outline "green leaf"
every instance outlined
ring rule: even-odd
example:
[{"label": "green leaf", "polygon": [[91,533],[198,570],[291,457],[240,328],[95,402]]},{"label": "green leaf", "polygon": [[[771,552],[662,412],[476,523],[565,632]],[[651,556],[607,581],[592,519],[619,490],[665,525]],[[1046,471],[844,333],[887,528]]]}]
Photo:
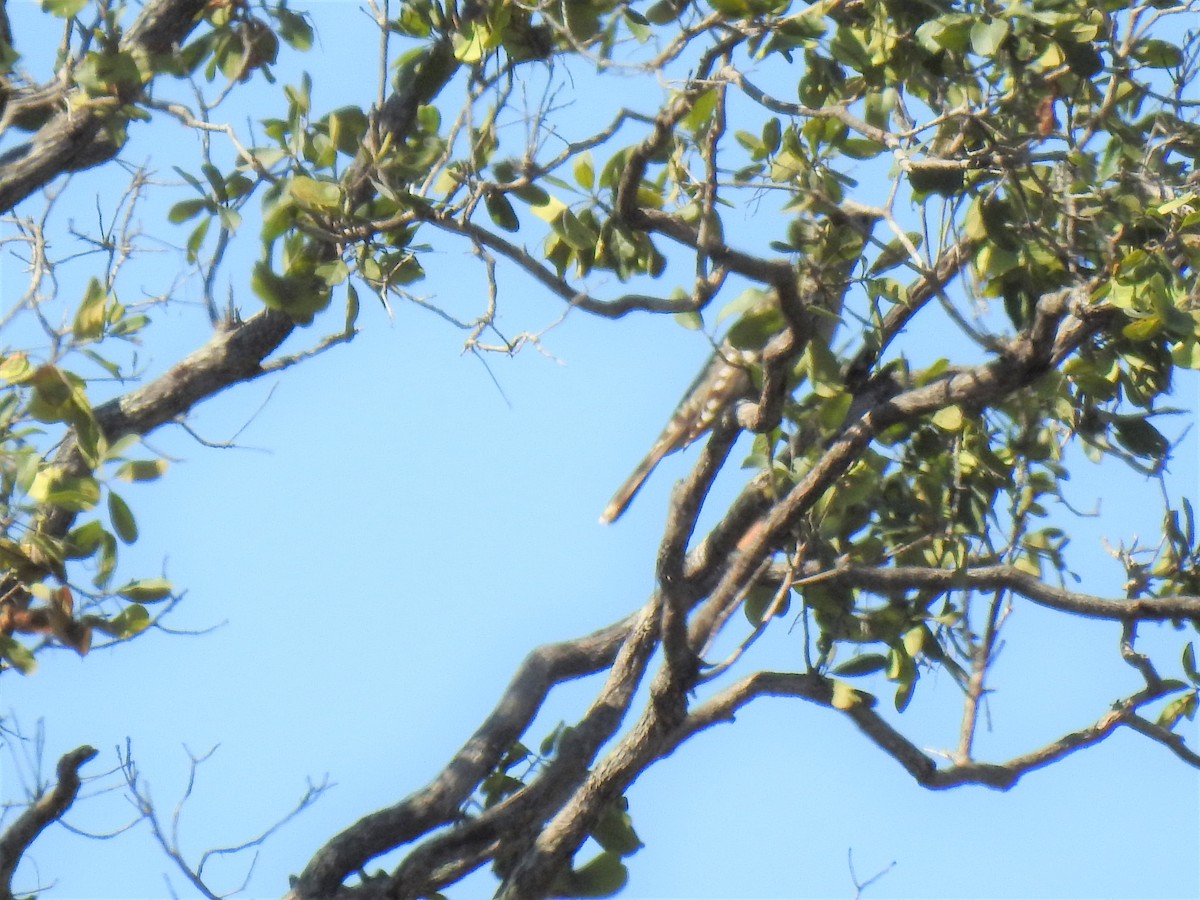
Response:
[{"label": "green leaf", "polygon": [[872,159],[885,152],[887,148],[882,144],[872,140],[857,138],[848,138],[839,142],[837,146],[846,156],[855,159]]},{"label": "green leaf", "polygon": [[334,182],[320,181],[304,176],[297,176],[292,179],[288,187],[289,194],[303,207],[322,210],[335,210],[341,207],[342,194],[340,186]]},{"label": "green leaf", "polygon": [[50,467],[38,472],[29,491],[29,497],[37,502],[57,506],[75,512],[84,511],[92,508],[100,501],[100,487],[96,479],[86,476],[65,476],[59,467]]},{"label": "green leaf", "polygon": [[700,95],[694,102],[691,109],[681,122],[683,128],[695,133],[707,126],[715,110],[717,95],[715,90],[709,90]]},{"label": "green leaf", "polygon": [[11,665],[23,674],[28,675],[33,673],[37,667],[36,661],[31,651],[22,644],[11,637],[6,635],[0,635],[0,658],[7,660]]},{"label": "green leaf", "polygon": [[[756,585],[748,593],[744,602],[744,611],[747,618],[752,625],[757,626],[762,623],[768,608],[774,600],[777,591],[772,587],[763,585]],[[776,617],[785,615],[790,605],[790,598],[785,598],[778,609],[773,613]]]},{"label": "green leaf", "polygon": [[64,541],[65,559],[82,559],[90,557],[98,550],[107,532],[98,520],[93,520],[75,528],[69,532]]},{"label": "green leaf", "polygon": [[21,384],[32,378],[35,371],[28,358],[27,354],[23,352],[16,352],[5,355],[0,363],[0,379],[11,384]]},{"label": "green leaf", "polygon": [[1172,701],[1165,706],[1157,719],[1157,725],[1171,731],[1182,718],[1193,719],[1197,709],[1198,691],[1190,691]]},{"label": "green leaf", "polygon": [[145,630],[151,623],[151,619],[147,609],[136,603],[123,610],[109,621],[108,625],[114,636],[120,639],[128,639]]},{"label": "green leaf", "polygon": [[1193,644],[1190,641],[1185,647],[1182,656],[1182,664],[1185,672],[1190,680],[1193,684],[1200,685],[1200,671],[1197,670],[1195,653]]},{"label": "green leaf", "polygon": [[925,648],[936,642],[925,624],[921,624],[905,632],[903,639],[903,644],[905,651],[909,656],[914,658],[926,650]]},{"label": "green leaf", "polygon": [[153,460],[132,460],[124,463],[116,470],[116,477],[128,482],[142,482],[156,480],[164,474],[169,466],[167,460],[161,459]]},{"label": "green leaf", "polygon": [[43,10],[61,18],[68,18],[77,15],[87,4],[88,0],[43,0],[41,5]]},{"label": "green leaf", "polygon": [[251,288],[267,306],[281,310],[303,325],[311,323],[316,313],[328,307],[331,291],[322,279],[314,275],[280,276],[273,272],[269,263],[261,260],[252,269]]},{"label": "green leaf", "polygon": [[347,284],[347,303],[345,323],[345,331],[347,334],[355,332],[357,319],[360,311],[360,302],[357,290],[353,284]]},{"label": "green leaf", "polygon": [[628,804],[624,797],[607,808],[590,836],[605,850],[620,857],[628,857],[644,846],[634,830],[631,818],[628,813]]},{"label": "green leaf", "polygon": [[106,532],[101,536],[96,576],[92,579],[98,587],[106,586],[115,568],[117,560],[117,539],[112,535]]},{"label": "green leaf", "polygon": [[888,658],[881,654],[862,654],[851,659],[833,669],[833,674],[850,677],[866,675],[880,671],[888,665]]},{"label": "green leaf", "polygon": [[1147,39],[1136,44],[1132,51],[1133,58],[1151,68],[1157,68],[1164,69],[1177,67],[1182,63],[1183,55],[1179,47],[1166,41],[1157,39]]},{"label": "green leaf", "polygon": [[772,117],[763,125],[761,141],[763,146],[769,154],[773,154],[778,151],[781,143],[782,129],[780,119],[776,117]]},{"label": "green leaf", "polygon": [[125,544],[132,544],[137,540],[138,532],[136,521],[127,503],[117,494],[110,489],[108,496],[108,509],[115,533]]},{"label": "green leaf", "polygon": [[898,686],[894,696],[894,708],[899,712],[904,712],[911,701],[915,691],[916,679],[901,682]]},{"label": "green leaf", "polygon": [[1009,23],[1005,19],[978,20],[970,29],[970,40],[973,51],[980,56],[990,57],[995,55],[1008,36],[1009,30]]},{"label": "green leaf", "polygon": [[207,199],[194,198],[178,202],[168,211],[168,220],[174,224],[179,224],[192,218],[209,207],[210,203]]},{"label": "green leaf", "polygon": [[54,365],[43,365],[34,372],[31,379],[38,399],[47,405],[53,407],[59,407],[68,403],[72,395],[72,385],[65,373]]},{"label": "green leaf", "polygon": [[278,22],[278,35],[293,48],[300,51],[306,51],[310,49],[313,43],[314,31],[307,21],[305,16],[291,11],[281,5],[271,10],[271,14]]},{"label": "green leaf", "polygon": [[350,268],[344,260],[339,258],[315,267],[314,274],[322,280],[327,286],[331,287],[342,284],[350,275]]},{"label": "green leaf", "polygon": [[351,156],[357,155],[368,126],[367,117],[363,110],[355,106],[346,106],[329,113],[328,122],[330,139],[341,153]]},{"label": "green leaf", "polygon": [[128,52],[107,53],[89,52],[75,69],[74,74],[76,82],[92,96],[115,96],[127,99],[133,94],[141,89],[143,79],[135,58]]},{"label": "green leaf", "polygon": [[593,189],[595,182],[595,172],[592,157],[590,152],[585,152],[576,159],[573,172],[576,182],[584,189],[590,191]]},{"label": "green leaf", "polygon": [[552,225],[555,232],[561,235],[569,246],[578,251],[594,252],[599,237],[576,216],[568,209],[564,208],[559,216]]},{"label": "green leaf", "polygon": [[685,6],[684,0],[659,0],[645,11],[645,17],[648,22],[658,25],[664,25],[676,20]]},{"label": "green leaf", "polygon": [[961,430],[965,421],[961,408],[955,404],[938,410],[931,418],[932,423],[941,430],[954,433]]},{"label": "green leaf", "polygon": [[149,603],[164,599],[171,595],[173,587],[170,581],[160,578],[131,581],[116,591],[118,595],[137,603]]},{"label": "green leaf", "polygon": [[198,258],[199,251],[206,237],[212,219],[209,217],[204,217],[192,231],[189,236],[186,244],[187,256],[189,263],[195,263]]},{"label": "green leaf", "polygon": [[81,341],[95,340],[102,337],[106,320],[106,308],[108,295],[104,287],[97,278],[91,278],[75,317],[72,330],[76,338]]},{"label": "green leaf", "polygon": [[1160,317],[1156,315],[1136,319],[1123,327],[1121,332],[1123,336],[1131,340],[1140,341],[1151,338],[1162,330],[1163,323]]},{"label": "green leaf", "polygon": [[520,222],[510,202],[504,194],[495,192],[490,192],[485,195],[485,206],[490,217],[495,224],[502,229],[509,232],[517,232],[520,227]]}]

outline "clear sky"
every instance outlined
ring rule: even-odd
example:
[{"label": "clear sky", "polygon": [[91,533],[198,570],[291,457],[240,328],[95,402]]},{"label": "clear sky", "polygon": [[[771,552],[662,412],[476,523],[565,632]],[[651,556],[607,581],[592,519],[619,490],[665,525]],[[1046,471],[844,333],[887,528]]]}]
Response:
[{"label": "clear sky", "polygon": [[[116,748],[129,744],[163,814],[169,816],[185,785],[189,756],[217,745],[183,810],[180,836],[193,862],[205,848],[246,840],[289,809],[308,781],[328,776],[337,786],[262,847],[246,896],[278,897],[320,844],[358,818],[422,786],[477,726],[524,655],[536,644],[575,636],[620,618],[645,601],[669,490],[694,454],[664,465],[618,525],[595,522],[610,493],[644,452],[710,348],[705,336],[652,316],[607,323],[575,313],[514,359],[459,356],[462,335],[426,311],[398,303],[394,320],[365,296],[359,338],[281,375],[237,387],[200,408],[188,424],[208,441],[237,440],[235,449],[206,449],[177,427],[153,435],[148,446],[174,461],[165,481],[122,491],[137,515],[143,538],[121,556],[128,576],[165,574],[188,592],[169,624],[178,629],[218,629],[199,637],[151,634],[109,653],[46,653],[35,677],[4,676],[2,704],[29,733],[45,718],[47,772],[62,752],[88,742],[103,752],[85,768],[93,794],[115,783]],[[1013,791],[925,791],[836,714],[798,701],[762,701],[652,768],[629,793],[633,822],[647,847],[630,859],[630,898],[852,898],[849,854],[860,881],[896,864],[865,896],[876,898],[1192,898],[1200,896],[1200,779],[1164,749],[1130,732],[1023,779]],[[1138,681],[1118,657],[1117,626],[1070,621],[1018,601],[1008,625],[980,755],[999,762],[1091,722]],[[111,840],[95,841],[55,827],[36,844],[21,872],[23,887],[54,883],[53,898],[157,898],[190,891],[152,842],[144,824]],[[1121,577],[1099,540],[1154,536],[1160,515],[1153,483],[1081,462],[1068,487],[1074,505],[1101,515],[1077,522],[1072,560],[1086,590],[1115,595]],[[277,68],[281,84],[313,71],[316,110],[370,101],[374,85],[371,26],[353,3],[312,4],[321,43],[309,54]],[[184,303],[159,310],[140,360],[153,375],[205,340],[210,329],[194,280],[179,289]],[[922,685],[900,724],[919,746],[945,749],[956,740],[958,689],[946,678]],[[457,309],[478,310],[482,284],[463,247],[445,246],[429,261],[430,279],[418,289]],[[177,182],[169,165],[195,159],[195,142],[181,129],[138,126],[123,156]],[[558,318],[558,301],[514,282],[501,313],[509,332],[541,328]],[[81,801],[67,819],[75,829],[107,833],[132,818],[127,800],[113,791]],[[596,684],[586,681],[558,690],[526,742],[535,744],[561,719],[577,719]],[[799,638],[777,627],[757,646],[749,663],[765,669],[801,666]],[[140,212],[147,235],[179,245],[187,232],[165,224],[165,209],[188,189],[163,186]],[[182,260],[169,250],[146,259],[126,290],[161,291]],[[1171,484],[1200,507],[1195,430],[1171,465]],[[1165,675],[1176,675],[1181,636],[1168,626],[1141,629]],[[752,241],[759,227],[752,210],[731,210],[725,228]],[[6,257],[0,275],[5,305],[25,286],[19,266]],[[19,48],[36,16],[36,4],[9,4]],[[636,81],[617,81],[606,102],[649,105]],[[291,339],[295,351],[338,327],[337,311]],[[594,87],[579,81],[566,117],[594,114]],[[4,798],[19,795],[24,769],[5,747]],[[488,898],[493,885],[485,872],[449,895]],[[212,872],[218,890],[238,884],[245,862]],[[1196,379],[1182,380],[1177,405],[1197,414]],[[64,285],[91,275],[86,258],[64,270]],[[733,469],[718,489],[731,497],[742,474]],[[235,296],[246,313],[257,304],[240,283]],[[59,217],[95,221],[85,203]],[[237,125],[266,106],[225,113]]]}]

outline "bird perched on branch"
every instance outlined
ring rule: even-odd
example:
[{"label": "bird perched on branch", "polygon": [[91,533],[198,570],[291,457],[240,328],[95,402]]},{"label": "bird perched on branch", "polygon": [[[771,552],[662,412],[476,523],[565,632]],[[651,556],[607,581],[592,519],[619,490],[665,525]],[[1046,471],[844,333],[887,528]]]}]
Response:
[{"label": "bird perched on branch", "polygon": [[[775,293],[761,293],[761,301],[753,304],[716,349],[680,401],[668,423],[647,454],[614,495],[599,518],[606,525],[621,516],[660,461],[669,454],[684,449],[710,430],[725,410],[741,400],[752,398],[754,391],[753,374],[769,341],[786,327]],[[851,270],[861,257],[876,217],[842,214],[824,221],[805,241],[812,241],[799,277],[799,296],[810,312],[806,317],[812,325],[812,334],[802,340],[815,337],[828,346],[838,324]]]}]

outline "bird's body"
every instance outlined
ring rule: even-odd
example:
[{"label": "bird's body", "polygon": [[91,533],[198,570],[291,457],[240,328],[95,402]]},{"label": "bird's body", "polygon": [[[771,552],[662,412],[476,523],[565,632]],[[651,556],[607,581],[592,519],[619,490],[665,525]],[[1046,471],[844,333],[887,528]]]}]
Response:
[{"label": "bird's body", "polygon": [[[753,395],[752,371],[761,364],[763,351],[771,339],[788,327],[778,308],[778,299],[772,294],[763,294],[763,299],[740,320],[755,325],[748,331],[766,331],[750,342],[743,333],[736,344],[727,337],[717,348],[686,393],[648,453],[613,496],[600,517],[601,523],[611,523],[621,516],[659,462],[669,454],[685,448],[709,431],[726,408]],[[799,276],[798,294],[808,306],[806,317],[811,330],[804,342],[813,337],[828,346],[839,322],[851,270],[858,261],[875,219],[868,216],[850,216],[826,221],[814,253]]]},{"label": "bird's body", "polygon": [[624,512],[653,470],[666,455],[685,448],[709,430],[725,408],[741,399],[750,397],[752,383],[750,367],[758,363],[759,353],[735,349],[727,340],[715,351],[683,397],[664,429],[643,460],[620,487],[602,513],[600,521],[605,524],[613,522]]}]

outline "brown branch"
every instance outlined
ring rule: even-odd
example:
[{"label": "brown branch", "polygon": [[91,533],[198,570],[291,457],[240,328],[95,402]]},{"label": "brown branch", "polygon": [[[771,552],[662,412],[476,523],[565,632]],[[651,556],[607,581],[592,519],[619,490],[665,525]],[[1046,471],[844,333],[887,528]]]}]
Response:
[{"label": "brown branch", "polygon": [[[666,731],[659,711],[662,704],[650,703],[628,733],[621,737],[616,746],[595,767],[537,837],[533,845],[516,866],[498,894],[498,900],[523,900],[527,898],[547,896],[560,876],[568,869],[572,857],[604,812],[651,763],[661,756]],[[668,666],[664,664],[651,687],[652,694],[661,694],[673,681]]]},{"label": "brown branch", "polygon": [[687,547],[695,528],[697,518],[715,479],[721,470],[739,434],[738,428],[734,425],[732,410],[728,411],[714,427],[710,438],[705,444],[700,458],[687,477],[676,486],[672,496],[666,526],[657,557],[657,579],[664,597],[662,634],[664,652],[675,682],[689,688],[697,673],[697,658],[688,641],[687,614],[698,597],[693,583],[684,575]]},{"label": "brown branch", "polygon": [[931,271],[918,279],[908,287],[906,303],[894,306],[884,317],[876,340],[867,343],[852,360],[846,370],[847,383],[853,388],[864,381],[893,340],[901,334],[911,319],[956,277],[971,258],[975,249],[975,242],[963,238],[940,254]]},{"label": "brown branch", "polygon": [[886,593],[907,588],[943,591],[964,590],[990,591],[1009,590],[1045,607],[1091,618],[1122,621],[1127,620],[1163,621],[1188,619],[1200,622],[1200,597],[1184,595],[1130,599],[1102,597],[1051,586],[1035,576],[1010,565],[993,565],[954,570],[919,567],[877,567],[843,566],[830,573],[829,580],[881,593]]},{"label": "brown branch", "polygon": [[[495,849],[497,869],[503,876],[540,836],[545,822],[584,790],[590,767],[601,747],[613,737],[627,712],[657,644],[662,602],[657,595],[641,610],[613,662],[608,677],[586,714],[560,741],[555,759],[528,789],[518,793],[447,836],[446,841],[436,837],[412,853],[394,874],[392,890],[394,896],[411,896],[442,884],[426,885],[415,877],[424,869],[433,870],[433,864],[455,867],[457,854],[449,855],[455,846],[474,846],[477,856],[480,844],[500,843]],[[513,874],[518,885],[522,877]],[[514,872],[522,866],[516,862]]]},{"label": "brown branch", "polygon": [[1123,724],[1166,747],[1183,761],[1193,767],[1200,768],[1200,755],[1187,747],[1183,736],[1147,720],[1137,715],[1130,714],[1124,719]]},{"label": "brown branch", "polygon": [[458,218],[449,213],[426,207],[417,207],[413,210],[418,218],[448,232],[466,237],[500,254],[520,268],[556,296],[565,301],[571,306],[601,317],[616,319],[637,311],[673,314],[696,312],[704,308],[723,280],[723,274],[698,279],[691,297],[679,299],[631,293],[609,300],[596,299],[584,290],[578,289],[559,276],[527,250],[475,223]]},{"label": "brown branch", "polygon": [[[89,168],[112,159],[121,149],[106,129],[121,115],[122,107],[114,98],[84,98],[82,90],[76,89],[67,98],[67,108],[61,110],[32,135],[28,143],[13,149],[0,158],[0,212],[5,212],[62,174]],[[170,53],[195,27],[207,0],[152,0],[121,38],[120,46],[123,51],[152,56]],[[77,94],[83,102],[69,102]]]},{"label": "brown branch", "polygon": [[[110,443],[127,434],[143,435],[186,414],[202,401],[235,384],[253,379],[264,373],[261,361],[279,346],[295,327],[294,321],[281,312],[264,309],[233,331],[217,333],[202,347],[146,385],[96,407],[93,414]],[[37,527],[41,533],[60,538],[69,530],[77,513],[53,505],[46,510]],[[61,447],[55,461],[69,473],[77,475],[89,472],[90,468],[72,435]]]},{"label": "brown branch", "polygon": [[323,846],[311,859],[289,896],[295,899],[332,897],[344,880],[374,858],[457,819],[462,805],[515,741],[527,730],[554,685],[598,672],[612,665],[619,651],[636,626],[637,614],[583,638],[539,647],[526,657],[488,718],[432,781],[400,802],[361,819]]},{"label": "brown branch", "polygon": [[[1189,763],[1200,767],[1200,756],[1186,748],[1182,738],[1148,722],[1136,714],[1137,708],[1158,698],[1162,691],[1142,690],[1124,699],[1090,725],[1067,734],[1031,752],[1000,763],[967,762],[939,769],[936,762],[875,712],[872,701],[863,700],[842,711],[874,744],[894,759],[921,785],[932,790],[943,790],[969,784],[978,784],[1007,791],[1026,773],[1049,765],[1081,749],[1099,744],[1123,724],[1163,744]],[[762,696],[798,697],[833,709],[833,682],[816,674],[757,672],[743,679],[694,709],[682,725],[672,733],[663,753],[668,753],[699,732],[718,723],[733,720],[737,711],[750,702]]]},{"label": "brown branch", "polygon": [[99,753],[92,747],[84,745],[64,755],[57,764],[58,782],[50,791],[42,795],[23,812],[0,837],[0,900],[13,900],[12,879],[22,856],[37,837],[48,825],[61,818],[74,802],[81,785],[79,769]]}]

